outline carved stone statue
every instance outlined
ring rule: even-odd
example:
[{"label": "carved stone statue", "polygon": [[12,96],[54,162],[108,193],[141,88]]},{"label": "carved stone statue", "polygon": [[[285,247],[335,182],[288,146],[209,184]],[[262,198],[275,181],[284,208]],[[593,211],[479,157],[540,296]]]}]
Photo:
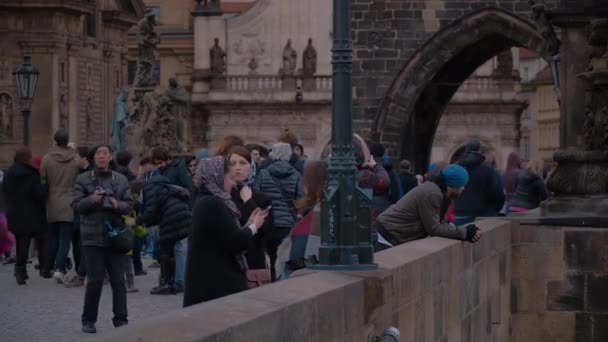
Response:
[{"label": "carved stone statue", "polygon": [[13,104],[12,99],[9,94],[3,93],[5,94],[0,94],[0,136],[9,137],[13,137]]},{"label": "carved stone statue", "polygon": [[69,130],[69,119],[67,109],[66,96],[65,94],[61,94],[58,106],[59,106],[59,127],[65,129],[65,130]]},{"label": "carved stone statue", "polygon": [[532,7],[532,13],[533,11],[532,19],[535,21],[537,30],[542,37],[546,40],[545,51],[548,56],[556,56],[559,52],[561,43],[555,32],[553,25],[552,25],[546,12],[544,4],[536,4],[534,0],[530,0],[529,3]]},{"label": "carved stone statue", "polygon": [[217,76],[223,75],[225,71],[225,67],[226,61],[225,62],[226,55],[225,51],[219,46],[219,39],[215,37],[213,46],[210,50],[210,63],[211,71],[212,75]]},{"label": "carved stone statue", "polygon": [[152,76],[152,70],[157,58],[157,45],[159,42],[159,37],[155,29],[156,23],[154,14],[151,10],[147,10],[145,17],[138,22],[138,39],[139,58],[134,83],[136,87],[152,87],[157,84]]},{"label": "carved stone statue", "polygon": [[171,116],[175,123],[175,135],[178,141],[184,145],[182,148],[186,148],[188,135],[188,122],[191,112],[191,97],[184,87],[180,86],[175,78],[170,78],[169,83],[169,87],[164,95],[167,97],[168,101],[167,108]]},{"label": "carved stone statue", "polygon": [[283,50],[282,59],[282,67],[279,72],[281,76],[294,76],[295,74],[297,59],[297,52],[293,49],[291,39],[288,39],[287,43]]},{"label": "carved stone statue", "polygon": [[312,44],[312,38],[309,37],[308,44],[303,53],[303,60],[302,75],[306,77],[311,77],[316,73],[317,63],[317,53],[315,49]]},{"label": "carved stone statue", "polygon": [[497,55],[497,66],[495,70],[496,74],[503,77],[507,77],[512,76],[513,64],[513,59],[511,49]]},{"label": "carved stone statue", "polygon": [[114,106],[114,110],[110,130],[110,140],[111,144],[115,149],[117,151],[126,151],[126,139],[125,137],[127,121],[129,117],[127,102],[129,92],[127,88],[124,88],[120,93],[115,100]]}]

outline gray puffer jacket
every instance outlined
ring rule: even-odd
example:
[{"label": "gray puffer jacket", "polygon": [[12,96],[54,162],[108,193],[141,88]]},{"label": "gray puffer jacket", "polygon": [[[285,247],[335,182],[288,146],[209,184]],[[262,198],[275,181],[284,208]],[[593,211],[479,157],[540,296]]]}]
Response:
[{"label": "gray puffer jacket", "polygon": [[256,190],[260,191],[270,198],[272,203],[273,225],[276,228],[292,228],[298,219],[292,202],[304,196],[303,189],[301,183],[301,174],[287,161],[281,161],[277,160],[272,162],[263,169],[259,170],[255,180],[254,187]]},{"label": "gray puffer jacket", "polygon": [[[95,170],[83,173],[77,177],[74,188],[72,206],[81,217],[80,230],[81,242],[83,246],[92,246],[107,247],[105,235],[104,221],[112,217],[115,219],[122,219],[121,215],[128,214],[133,211],[133,201],[129,184],[125,176],[113,171],[105,171]],[[98,186],[103,188],[109,195],[102,200],[101,203],[95,203],[90,197]],[[112,209],[109,199],[110,194],[118,201],[118,209]]]}]

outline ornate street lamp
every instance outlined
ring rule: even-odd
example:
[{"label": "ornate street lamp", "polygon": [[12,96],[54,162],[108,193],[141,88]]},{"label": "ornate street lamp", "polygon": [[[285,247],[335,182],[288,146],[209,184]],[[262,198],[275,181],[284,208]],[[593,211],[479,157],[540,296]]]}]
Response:
[{"label": "ornate street lamp", "polygon": [[323,194],[321,216],[321,245],[319,249],[319,264],[309,266],[314,269],[346,270],[376,269],[370,229],[371,219],[370,210],[372,193],[370,189],[362,190],[357,185],[357,170],[352,145],[353,134],[351,106],[352,98],[351,71],[352,67],[351,24],[351,0],[333,0],[333,33],[332,63],[333,69],[332,106],[332,132],[331,155],[329,160],[328,177]]},{"label": "ornate street lamp", "polygon": [[31,108],[31,104],[35,95],[36,85],[39,74],[38,70],[31,62],[31,56],[25,54],[24,58],[24,62],[13,71],[17,82],[18,95],[22,101],[23,129],[23,144],[27,146],[29,143],[29,119]]}]

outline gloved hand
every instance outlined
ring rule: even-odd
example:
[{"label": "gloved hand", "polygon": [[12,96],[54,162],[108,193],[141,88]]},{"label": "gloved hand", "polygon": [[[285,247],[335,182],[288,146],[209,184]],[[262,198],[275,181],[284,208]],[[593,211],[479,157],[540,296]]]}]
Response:
[{"label": "gloved hand", "polygon": [[466,235],[465,240],[473,243],[477,241],[481,238],[479,231],[481,229],[474,224],[470,224],[465,227],[466,229]]}]

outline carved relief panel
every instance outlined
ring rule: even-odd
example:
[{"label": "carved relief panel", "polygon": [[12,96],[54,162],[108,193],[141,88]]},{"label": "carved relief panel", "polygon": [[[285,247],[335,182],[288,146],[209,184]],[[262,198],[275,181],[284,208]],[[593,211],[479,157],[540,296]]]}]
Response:
[{"label": "carved relief panel", "polygon": [[11,96],[5,92],[0,95],[0,138],[13,137],[14,131],[14,113],[13,100]]}]

